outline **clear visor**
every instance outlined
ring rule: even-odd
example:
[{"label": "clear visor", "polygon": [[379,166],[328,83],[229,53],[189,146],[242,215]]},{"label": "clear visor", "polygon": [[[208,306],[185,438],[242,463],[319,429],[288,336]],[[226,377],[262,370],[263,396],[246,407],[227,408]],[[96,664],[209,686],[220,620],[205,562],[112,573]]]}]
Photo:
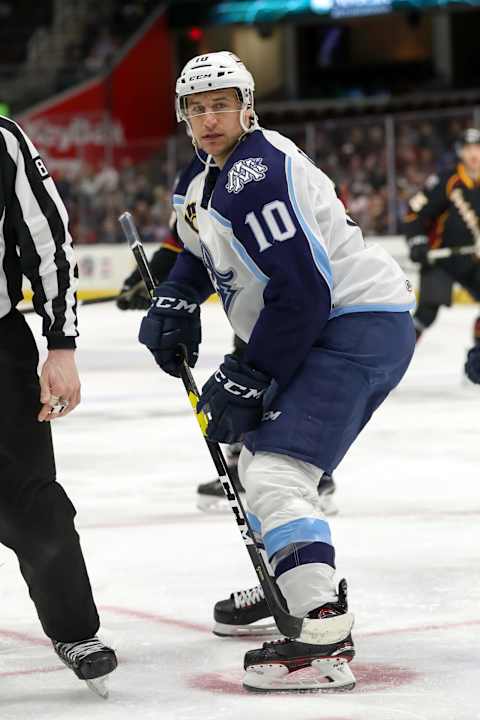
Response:
[{"label": "clear visor", "polygon": [[206,115],[211,113],[216,114],[220,114],[238,112],[242,110],[242,103],[234,98],[224,98],[214,99],[207,102],[187,96],[183,98],[181,103],[184,116],[189,119],[195,117]]}]

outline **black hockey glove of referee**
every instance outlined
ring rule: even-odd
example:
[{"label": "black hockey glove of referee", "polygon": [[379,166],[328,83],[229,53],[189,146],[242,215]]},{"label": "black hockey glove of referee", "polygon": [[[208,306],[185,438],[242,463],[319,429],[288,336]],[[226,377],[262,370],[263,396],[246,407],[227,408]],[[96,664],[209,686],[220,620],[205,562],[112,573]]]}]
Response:
[{"label": "black hockey glove of referee", "polygon": [[179,283],[167,281],[158,286],[155,290],[149,311],[142,321],[138,340],[151,351],[158,365],[167,373],[176,377],[180,377],[180,367],[184,357],[190,367],[194,367],[198,358],[198,352],[201,338],[200,306],[197,294],[193,289]]},{"label": "black hockey glove of referee", "polygon": [[197,411],[206,410],[211,414],[206,433],[209,440],[224,443],[232,443],[240,441],[244,433],[255,429],[261,421],[264,412],[273,397],[272,390],[275,384],[267,376],[231,355],[226,355],[220,367],[209,379],[202,388],[202,393],[198,402]]}]

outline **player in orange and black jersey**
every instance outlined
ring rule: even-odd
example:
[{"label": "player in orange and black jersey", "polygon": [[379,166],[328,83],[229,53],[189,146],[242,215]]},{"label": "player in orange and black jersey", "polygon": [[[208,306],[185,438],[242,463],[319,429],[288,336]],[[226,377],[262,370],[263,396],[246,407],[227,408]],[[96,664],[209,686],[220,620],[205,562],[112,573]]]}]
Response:
[{"label": "player in orange and black jersey", "polygon": [[[458,283],[470,293],[475,300],[480,301],[480,131],[472,127],[465,131],[457,146],[457,151],[460,161],[454,169],[441,175],[429,178],[424,188],[410,199],[408,213],[403,222],[411,260],[420,264],[420,296],[414,319],[418,339],[425,329],[434,323],[441,305],[450,306],[453,282]],[[464,370],[472,382],[480,384],[480,315],[475,322],[473,336],[474,346],[469,350]],[[438,248],[452,248],[450,256],[429,261],[429,251]],[[470,254],[460,254],[457,248],[476,247],[477,251]]]}]

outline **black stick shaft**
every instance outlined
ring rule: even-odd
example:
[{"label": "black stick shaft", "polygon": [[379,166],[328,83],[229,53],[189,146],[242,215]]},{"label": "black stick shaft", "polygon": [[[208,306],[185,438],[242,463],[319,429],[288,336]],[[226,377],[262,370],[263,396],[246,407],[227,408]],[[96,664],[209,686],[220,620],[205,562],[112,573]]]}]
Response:
[{"label": "black stick shaft", "polygon": [[[198,413],[196,409],[199,397],[199,393],[189,367],[185,360],[181,367],[181,378],[220,480],[227,499],[234,515],[236,522],[265,595],[269,607],[281,633],[288,637],[293,638],[299,637],[302,629],[303,620],[290,615],[285,609],[284,601],[275,584],[272,580],[258,546],[255,541],[253,532],[237,490],[233,482],[225,459],[218,443],[209,441],[206,436],[206,430],[208,423],[208,417],[202,412]],[[132,217],[130,213],[126,212],[120,216],[119,221],[123,231],[136,260],[139,271],[150,294],[154,292],[154,282],[143,247]]]},{"label": "black stick shaft", "polygon": [[[96,297],[78,301],[78,306],[81,307],[88,305],[91,305],[103,303],[110,302],[122,296],[118,294],[105,296]],[[34,307],[27,307],[19,310],[23,314],[30,314],[36,312]]]}]

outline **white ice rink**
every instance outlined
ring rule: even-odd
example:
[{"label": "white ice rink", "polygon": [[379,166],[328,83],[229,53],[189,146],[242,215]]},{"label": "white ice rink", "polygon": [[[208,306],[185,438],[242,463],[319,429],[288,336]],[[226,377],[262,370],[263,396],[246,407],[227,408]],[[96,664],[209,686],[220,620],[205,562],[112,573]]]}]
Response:
[{"label": "white ice rink", "polygon": [[[0,720],[440,720],[473,720],[480,717],[480,448],[479,425],[480,389],[462,386],[461,370],[476,310],[470,305],[443,311],[436,326],[422,340],[405,381],[378,412],[337,471],[339,516],[330,521],[337,550],[338,576],[349,580],[351,610],[356,614],[355,634],[357,658],[351,666],[358,679],[357,689],[348,694],[252,695],[241,688],[243,652],[258,645],[259,640],[220,640],[210,633],[213,603],[233,591],[257,583],[231,515],[207,516],[195,509],[196,484],[214,477],[210,460],[180,383],[160,372],[147,352],[135,342],[140,313],[120,313],[111,303],[82,308],[80,315],[82,335],[78,355],[83,384],[83,403],[71,416],[55,424],[58,475],[78,509],[77,523],[102,620],[101,636],[117,648],[120,664],[111,679],[109,701],[94,697],[57,659],[42,632],[12,553],[0,546],[1,616],[0,625]],[[196,377],[201,385],[231,346],[231,334],[219,305],[209,304],[204,309],[204,341]]]}]

